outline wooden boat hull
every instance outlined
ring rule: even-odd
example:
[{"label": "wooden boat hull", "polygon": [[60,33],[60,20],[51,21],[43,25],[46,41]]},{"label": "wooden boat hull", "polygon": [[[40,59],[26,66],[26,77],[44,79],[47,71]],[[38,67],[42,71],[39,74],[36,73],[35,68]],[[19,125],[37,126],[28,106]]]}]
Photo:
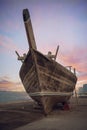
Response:
[{"label": "wooden boat hull", "polygon": [[49,59],[45,56],[39,52],[34,50],[30,50],[27,55],[25,60],[24,61],[20,70],[20,77],[27,93],[29,94],[31,98],[35,100],[37,102],[41,104],[42,104],[44,111],[47,114],[52,110],[53,106],[59,102],[64,103],[62,102],[67,102],[70,98],[72,94],[74,89],[75,89],[75,86],[77,79],[75,75],[64,67],[58,63],[54,61]]}]

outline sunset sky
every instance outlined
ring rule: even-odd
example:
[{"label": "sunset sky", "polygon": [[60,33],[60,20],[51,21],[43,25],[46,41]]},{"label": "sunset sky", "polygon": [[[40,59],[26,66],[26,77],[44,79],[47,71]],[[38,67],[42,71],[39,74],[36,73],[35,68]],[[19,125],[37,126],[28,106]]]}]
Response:
[{"label": "sunset sky", "polygon": [[38,50],[44,54],[46,54],[50,50],[54,54],[56,50],[57,45],[59,45],[60,46],[58,55],[57,60],[57,61],[65,66],[71,65],[72,66],[77,69],[77,75],[78,79],[77,86],[82,86],[82,84],[87,83],[87,1],[85,0],[0,0],[0,90],[2,91],[6,90],[11,91],[24,91],[21,81],[19,77],[19,71],[21,66],[21,62],[17,61],[17,57],[15,53],[16,49],[19,53],[21,55],[26,52],[27,53],[29,48],[28,44],[24,25],[22,16],[22,12],[24,8],[28,8],[31,16],[31,19],[33,27],[34,34]]}]

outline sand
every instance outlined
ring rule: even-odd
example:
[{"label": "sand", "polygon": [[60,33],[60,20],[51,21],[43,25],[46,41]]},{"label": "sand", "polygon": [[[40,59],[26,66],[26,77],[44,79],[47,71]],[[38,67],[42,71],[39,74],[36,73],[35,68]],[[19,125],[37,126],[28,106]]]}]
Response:
[{"label": "sand", "polygon": [[43,111],[40,109],[38,108],[37,110],[34,106],[34,102],[30,101],[22,102],[7,104],[0,105],[0,130],[14,130],[12,129],[19,130],[87,130],[87,98],[79,98],[78,101],[78,106],[75,99],[76,98],[72,98],[70,104],[70,110],[66,111],[60,109],[60,107],[55,108],[46,118],[43,114]]},{"label": "sand", "polygon": [[19,102],[4,104],[0,104],[0,130],[13,130],[13,129],[18,127],[21,126],[22,126],[31,122],[41,119],[43,116],[42,111],[40,110],[34,109],[34,102],[30,101],[24,101],[26,102],[22,101],[24,102]]}]

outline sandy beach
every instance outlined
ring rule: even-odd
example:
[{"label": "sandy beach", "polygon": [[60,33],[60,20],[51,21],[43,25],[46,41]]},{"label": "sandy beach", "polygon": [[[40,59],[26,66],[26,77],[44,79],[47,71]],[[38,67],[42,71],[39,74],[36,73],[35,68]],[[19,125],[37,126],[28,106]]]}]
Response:
[{"label": "sandy beach", "polygon": [[36,109],[33,101],[27,101],[19,102],[4,104],[0,104],[0,130],[14,130],[12,129],[19,130],[54,130],[87,130],[87,98],[78,98],[78,105],[75,98],[72,98],[70,102],[70,110],[66,111],[67,110],[61,110],[61,108],[59,107],[55,108],[49,115],[45,117],[43,114],[43,113],[42,109],[38,108],[37,110],[37,107]]}]

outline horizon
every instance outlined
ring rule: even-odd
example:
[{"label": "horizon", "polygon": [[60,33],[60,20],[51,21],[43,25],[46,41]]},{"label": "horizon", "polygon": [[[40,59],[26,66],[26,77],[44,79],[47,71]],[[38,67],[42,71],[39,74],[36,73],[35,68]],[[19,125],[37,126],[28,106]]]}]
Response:
[{"label": "horizon", "polygon": [[57,58],[57,62],[65,66],[71,66],[76,69],[76,74],[78,78],[78,82],[77,83],[76,88],[83,86],[83,84],[87,84],[87,35],[86,37],[87,31],[87,2],[84,0],[78,0],[74,1],[64,0],[66,1],[58,0],[59,1],[53,0],[45,0],[43,1],[37,0],[37,2],[34,0],[20,0],[22,1],[14,0],[16,1],[12,0],[5,1],[7,0],[1,0],[0,9],[0,41],[0,57],[1,61],[0,64],[1,68],[0,77],[0,91],[4,90],[7,91],[25,91],[24,87],[23,86],[19,77],[19,71],[21,66],[21,62],[17,60],[17,55],[16,57],[15,50],[17,50],[21,56],[23,53],[27,53],[29,49],[27,38],[23,21],[22,12],[24,8],[28,8],[30,13],[31,20],[33,28],[34,35],[38,50],[44,54],[47,54],[50,49],[54,55],[58,44],[60,46],[59,51]]}]

